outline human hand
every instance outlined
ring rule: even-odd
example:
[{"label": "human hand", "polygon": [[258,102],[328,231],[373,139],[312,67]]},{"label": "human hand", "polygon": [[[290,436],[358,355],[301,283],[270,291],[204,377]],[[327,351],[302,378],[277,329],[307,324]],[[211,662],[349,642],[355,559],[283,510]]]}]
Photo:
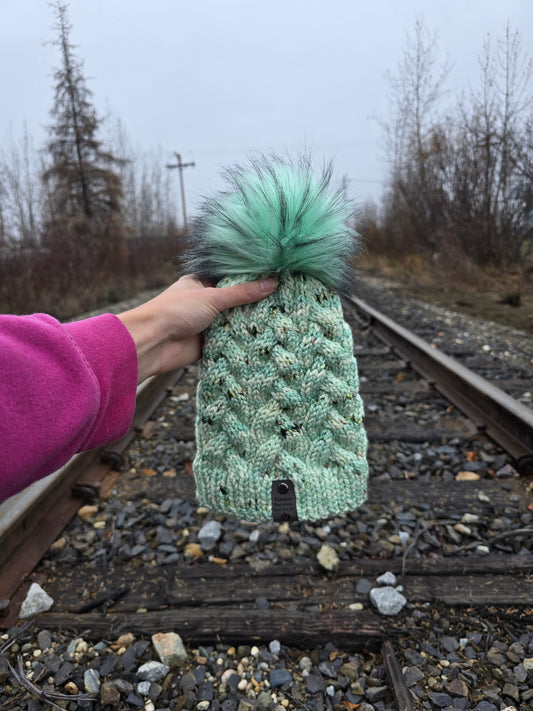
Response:
[{"label": "human hand", "polygon": [[271,294],[277,286],[276,280],[270,278],[222,288],[207,287],[194,275],[187,275],[182,277],[159,295],[142,305],[118,315],[132,336],[137,349],[139,373],[138,378],[139,383],[148,377],[181,367],[193,362],[199,358],[201,353],[201,332],[206,329],[221,311],[228,308],[261,300]]}]

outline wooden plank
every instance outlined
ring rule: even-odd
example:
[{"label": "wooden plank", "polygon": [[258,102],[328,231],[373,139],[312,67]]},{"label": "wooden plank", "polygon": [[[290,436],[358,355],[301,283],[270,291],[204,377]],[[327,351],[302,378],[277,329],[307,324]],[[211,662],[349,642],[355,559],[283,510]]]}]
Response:
[{"label": "wooden plank", "polygon": [[[522,572],[526,573],[533,569],[533,555],[493,555],[450,558],[406,559],[406,575],[402,576],[402,559],[364,559],[342,563],[338,574],[332,578],[327,577],[317,564],[301,565],[284,564],[267,566],[263,570],[255,572],[245,563],[230,563],[224,566],[207,563],[163,568],[161,572],[153,570],[112,568],[98,571],[81,566],[48,579],[45,588],[55,601],[54,610],[76,612],[84,604],[126,585],[130,588],[128,593],[111,607],[113,611],[133,612],[140,608],[157,609],[171,605],[186,606],[207,604],[224,606],[228,601],[254,603],[257,598],[264,598],[274,604],[280,601],[309,604],[310,600],[324,604],[334,600],[344,604],[368,599],[355,593],[356,582],[363,576],[372,580],[386,571],[394,572],[407,588],[415,578],[437,577],[440,586],[443,578],[467,576],[477,584],[483,575],[504,576]],[[431,599],[434,594],[434,587],[427,581],[424,594]],[[80,579],[88,593],[81,597]],[[417,590],[423,590],[420,583]]]},{"label": "wooden plank", "polygon": [[[494,507],[510,505],[516,508],[517,502],[511,503],[511,495],[516,494],[521,496],[524,502],[528,501],[524,483],[519,480],[504,481],[496,479],[481,479],[477,481],[450,482],[439,480],[432,481],[410,480],[377,481],[371,478],[369,482],[369,503],[389,504],[394,501],[402,503],[404,507],[415,507],[419,504],[430,504],[433,509],[454,514],[492,512]],[[478,497],[479,492],[483,492],[489,499],[488,503],[481,502]]]},{"label": "wooden plank", "polygon": [[285,644],[301,647],[306,647],[331,641],[335,644],[347,649],[378,649],[385,636],[382,621],[371,612],[353,612],[349,610],[330,610],[317,612],[280,609],[250,609],[235,607],[215,608],[217,609],[201,608],[173,609],[126,615],[110,614],[104,616],[97,614],[80,615],[50,612],[40,615],[32,622],[37,628],[87,631],[93,635],[112,639],[124,632],[131,632],[135,634],[154,634],[158,632],[177,631],[186,644],[206,644],[220,642],[235,644],[255,642],[266,642],[276,639]]},{"label": "wooden plank", "polygon": [[381,650],[384,664],[395,699],[398,711],[412,711],[411,695],[407,687],[392,645],[390,641],[386,640],[383,644]]},{"label": "wooden plank", "polygon": [[441,602],[447,605],[499,605],[530,606],[533,602],[533,579],[527,575],[520,576],[496,575],[466,575],[462,576],[406,576],[404,585],[406,597],[413,602]]},{"label": "wooden plank", "polygon": [[366,417],[365,422],[369,442],[387,442],[396,441],[404,443],[447,443],[451,438],[460,439],[469,439],[477,434],[474,428],[466,424],[464,419],[444,420],[434,427],[423,426],[414,424],[393,424],[387,427],[383,427],[383,423],[372,417]]},{"label": "wooden plank", "polygon": [[[379,569],[355,565],[332,578],[312,572],[289,574],[290,566],[286,565],[278,569],[273,567],[262,574],[251,574],[249,569],[225,571],[218,566],[200,566],[190,571],[183,569],[177,571],[175,578],[169,581],[146,579],[137,572],[135,578],[117,571],[114,576],[102,574],[99,584],[95,578],[92,585],[93,595],[82,600],[69,580],[47,582],[47,592],[55,599],[54,610],[75,613],[84,604],[126,585],[130,588],[127,594],[112,605],[112,612],[132,613],[141,608],[149,609],[205,607],[218,608],[236,604],[253,606],[259,598],[267,600],[271,606],[292,604],[300,606],[320,605],[328,608],[333,605],[346,606],[354,602],[368,603],[368,595],[356,593],[356,585],[361,576],[375,579],[376,575],[394,566],[383,566]],[[533,599],[533,581],[525,574],[511,575],[509,567],[502,564],[483,567],[480,559],[470,569],[486,570],[492,568],[498,573],[466,572],[458,566],[445,566],[449,559],[442,559],[443,566],[429,570],[431,574],[424,574],[424,565],[415,566],[412,572],[398,577],[409,600],[431,602],[436,600],[449,604],[506,604],[529,605]],[[531,556],[524,556],[523,564],[516,569],[528,573],[531,569]]]}]

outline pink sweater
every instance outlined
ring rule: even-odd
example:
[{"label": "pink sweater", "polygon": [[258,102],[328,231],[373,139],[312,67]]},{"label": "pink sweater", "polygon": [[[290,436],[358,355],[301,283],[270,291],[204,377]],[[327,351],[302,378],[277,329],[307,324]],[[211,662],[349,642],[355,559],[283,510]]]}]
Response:
[{"label": "pink sweater", "polygon": [[115,441],[129,430],[135,407],[137,376],[137,357],[134,342],[122,322],[115,316],[109,314],[63,325],[49,315],[38,314],[30,316],[0,316],[0,502],[57,469],[75,453]]}]

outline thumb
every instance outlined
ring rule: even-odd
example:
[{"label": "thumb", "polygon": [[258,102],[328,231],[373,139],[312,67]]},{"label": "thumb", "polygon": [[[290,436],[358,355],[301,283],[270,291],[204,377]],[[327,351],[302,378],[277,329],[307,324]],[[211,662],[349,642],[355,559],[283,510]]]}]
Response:
[{"label": "thumb", "polygon": [[277,286],[277,282],[273,277],[260,280],[247,282],[242,284],[214,289],[212,291],[212,303],[219,311],[236,306],[255,302],[265,298],[274,292]]}]

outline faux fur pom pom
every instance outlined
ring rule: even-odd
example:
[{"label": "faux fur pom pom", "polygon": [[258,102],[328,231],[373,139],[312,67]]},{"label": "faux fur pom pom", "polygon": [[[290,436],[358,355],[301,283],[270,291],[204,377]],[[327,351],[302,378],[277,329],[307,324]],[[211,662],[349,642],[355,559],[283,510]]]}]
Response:
[{"label": "faux fur pom pom", "polygon": [[205,201],[193,225],[191,238],[192,246],[184,261],[187,270],[215,282],[224,277],[279,275],[286,273],[304,273],[315,277],[328,287],[341,291],[348,291],[353,269],[352,259],[360,250],[360,236],[346,224],[353,212],[341,186],[333,188],[331,166],[326,167],[319,178],[315,177],[310,160],[303,157],[294,162],[276,157],[263,157],[250,161],[249,167],[237,166],[226,169],[224,176],[230,188]]}]

